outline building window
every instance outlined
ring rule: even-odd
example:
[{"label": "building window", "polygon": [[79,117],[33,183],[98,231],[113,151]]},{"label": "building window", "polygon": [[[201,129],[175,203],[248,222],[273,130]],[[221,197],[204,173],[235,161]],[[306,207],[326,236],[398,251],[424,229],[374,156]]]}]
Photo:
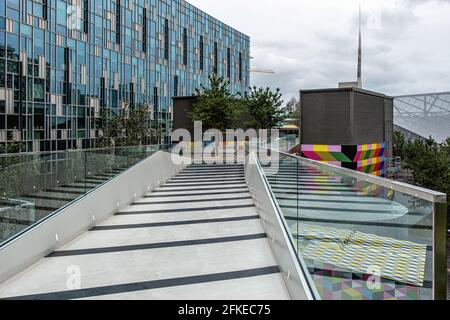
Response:
[{"label": "building window", "polygon": [[44,20],[47,20],[48,18],[48,0],[43,0],[43,14],[42,16]]},{"label": "building window", "polygon": [[227,48],[227,77],[230,78],[231,78],[231,49],[229,48]]},{"label": "building window", "polygon": [[143,40],[142,38],[143,44],[143,52],[147,52],[147,26],[148,28],[147,19],[147,11],[144,7],[143,12]]},{"label": "building window", "polygon": [[121,43],[121,0],[115,0],[117,1],[116,6],[116,43],[119,44]]},{"label": "building window", "polygon": [[213,71],[214,75],[217,75],[218,73],[218,46],[217,42],[214,42],[214,52]]},{"label": "building window", "polygon": [[[84,3],[83,12],[83,29],[84,33],[88,33],[89,27],[89,0],[84,0],[83,3]],[[45,0],[47,1],[49,0]]]},{"label": "building window", "polygon": [[200,58],[199,56],[200,62],[200,70],[203,71],[204,69],[204,41],[203,36],[200,36]]},{"label": "building window", "polygon": [[165,19],[164,34],[164,55],[165,59],[169,59],[169,20],[167,19]]},{"label": "building window", "polygon": [[173,92],[174,97],[177,97],[178,95],[178,88],[179,78],[176,74],[176,76],[174,76],[174,94]]},{"label": "building window", "polygon": [[135,107],[135,87],[134,83],[130,83],[130,97],[129,102],[130,100],[130,105],[131,109],[134,109]]},{"label": "building window", "polygon": [[159,106],[158,99],[159,101],[158,96],[158,87],[154,87],[154,94],[153,101],[155,113],[155,118],[158,119]]},{"label": "building window", "polygon": [[187,28],[184,28],[183,33],[183,64],[186,65],[188,64],[188,43]]},{"label": "building window", "polygon": [[242,81],[242,54],[240,51],[239,56],[239,81]]}]

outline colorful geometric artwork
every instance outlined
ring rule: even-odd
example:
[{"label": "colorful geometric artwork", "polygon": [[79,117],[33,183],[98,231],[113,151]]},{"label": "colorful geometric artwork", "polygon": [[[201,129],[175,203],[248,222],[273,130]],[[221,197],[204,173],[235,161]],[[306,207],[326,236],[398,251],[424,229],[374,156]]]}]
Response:
[{"label": "colorful geometric artwork", "polygon": [[420,292],[421,288],[413,286],[401,284],[392,280],[385,279],[381,279],[377,286],[371,286],[367,280],[370,275],[338,270],[333,266],[329,264],[309,261],[308,270],[314,282],[316,288],[321,298],[325,300],[418,300],[420,296]]},{"label": "colorful geometric artwork", "polygon": [[324,162],[338,166],[378,176],[383,176],[385,167],[385,143],[381,144],[351,145],[301,145],[301,152],[303,157],[314,160]]},{"label": "colorful geometric artwork", "polygon": [[299,248],[305,258],[347,269],[362,274],[372,273],[384,278],[419,287],[423,286],[424,282],[427,245],[364,233],[356,231],[311,225],[299,224],[293,226],[292,230],[303,243],[299,244]]}]

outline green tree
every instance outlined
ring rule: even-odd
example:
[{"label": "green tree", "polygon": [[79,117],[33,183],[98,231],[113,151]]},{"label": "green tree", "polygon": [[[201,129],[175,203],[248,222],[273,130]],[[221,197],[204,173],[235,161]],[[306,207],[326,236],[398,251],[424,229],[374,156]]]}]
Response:
[{"label": "green tree", "polygon": [[223,132],[227,129],[232,129],[241,113],[240,108],[240,102],[238,98],[239,94],[234,96],[229,89],[229,82],[220,77],[210,76],[209,79],[209,87],[201,86],[201,89],[196,89],[197,100],[193,107],[193,111],[189,115],[192,121],[202,121],[204,129],[218,129]]},{"label": "green tree", "polygon": [[404,149],[407,142],[403,133],[399,131],[395,131],[393,134],[393,152],[394,156],[399,157],[404,157]]},{"label": "green tree", "polygon": [[450,196],[450,138],[441,144],[430,138],[424,141],[420,140],[410,141],[412,140],[405,141],[404,136],[400,133],[394,133],[394,155],[402,157],[404,168],[412,170],[413,183],[426,188],[443,192]]},{"label": "green tree", "polygon": [[96,141],[95,147],[128,146],[134,146],[160,143],[161,135],[160,130],[156,128],[155,121],[151,119],[151,114],[146,106],[138,106],[132,109],[126,108],[120,110],[116,113],[107,108],[100,108],[99,117],[95,119],[94,125],[100,132],[100,136]]},{"label": "green tree", "polygon": [[269,88],[263,88],[251,87],[248,95],[243,101],[246,110],[250,117],[247,124],[250,127],[256,129],[271,129],[276,126],[286,118],[285,110],[282,107],[283,100],[279,88],[273,91]]}]

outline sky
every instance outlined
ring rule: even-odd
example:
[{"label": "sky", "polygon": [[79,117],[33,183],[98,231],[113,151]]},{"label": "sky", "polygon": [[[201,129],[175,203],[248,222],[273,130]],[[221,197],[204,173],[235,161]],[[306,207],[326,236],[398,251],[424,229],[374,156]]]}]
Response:
[{"label": "sky", "polygon": [[358,35],[358,9],[360,3],[362,8],[363,53],[363,88],[391,95],[401,95],[450,91],[450,0],[237,0],[187,0],[192,4],[249,36],[251,40],[251,68],[274,70],[274,74],[251,73],[251,85],[281,89],[285,101],[298,96],[299,89],[332,88],[337,87],[338,82],[356,80]]}]

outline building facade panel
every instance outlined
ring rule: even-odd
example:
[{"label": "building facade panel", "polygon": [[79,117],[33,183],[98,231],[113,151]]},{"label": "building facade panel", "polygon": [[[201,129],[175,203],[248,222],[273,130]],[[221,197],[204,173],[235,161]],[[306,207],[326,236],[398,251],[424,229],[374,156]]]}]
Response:
[{"label": "building facade panel", "polygon": [[172,121],[173,96],[191,96],[202,84],[207,85],[209,76],[214,73],[230,80],[230,88],[233,93],[244,93],[249,85],[249,37],[215,19],[183,0],[1,0],[0,5],[0,146],[3,151],[13,142],[21,141],[25,151],[46,151],[76,148],[88,148],[94,146],[98,134],[93,125],[93,119],[99,114],[99,108],[109,108],[117,112],[122,108],[147,107],[154,116],[166,140],[171,133]]}]

